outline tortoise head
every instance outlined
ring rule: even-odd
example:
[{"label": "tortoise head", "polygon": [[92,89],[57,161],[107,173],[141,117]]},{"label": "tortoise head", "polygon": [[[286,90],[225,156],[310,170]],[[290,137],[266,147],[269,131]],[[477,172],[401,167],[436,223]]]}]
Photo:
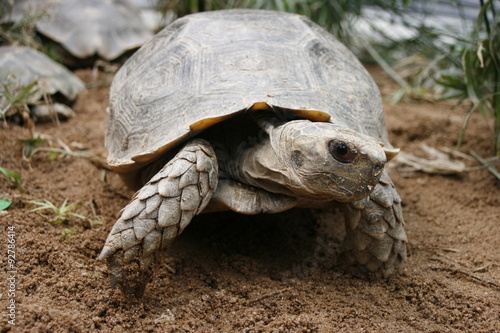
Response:
[{"label": "tortoise head", "polygon": [[273,191],[273,186],[285,194],[288,189],[289,194],[299,197],[317,200],[332,200],[347,202],[359,200],[369,195],[381,177],[385,163],[397,154],[397,150],[385,149],[380,141],[370,136],[326,122],[313,122],[306,120],[296,120],[287,122],[268,131],[270,143],[264,154],[258,154],[253,156],[261,170],[265,170],[269,173],[264,177],[267,189]]}]

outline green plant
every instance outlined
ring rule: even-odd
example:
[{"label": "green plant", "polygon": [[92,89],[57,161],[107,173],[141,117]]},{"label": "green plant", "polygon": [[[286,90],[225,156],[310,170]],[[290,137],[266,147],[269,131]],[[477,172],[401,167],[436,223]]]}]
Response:
[{"label": "green plant", "polygon": [[[54,139],[49,136],[47,135],[34,134],[31,138],[25,139],[17,139],[23,146],[23,156],[28,160],[38,153],[47,153],[50,161],[54,161],[66,157],[85,158],[99,165],[106,165],[104,159],[93,152],[89,150],[78,150],[76,151],[72,149],[59,138]],[[59,147],[50,146],[48,147],[40,146],[44,144],[52,145],[53,139]]]},{"label": "green plant", "polygon": [[36,32],[37,23],[48,16],[48,11],[53,4],[50,4],[50,1],[35,1],[25,2],[23,16],[13,15],[12,0],[10,1],[0,1],[0,14],[2,21],[0,24],[0,45],[26,46],[37,50],[45,54],[57,62],[63,62],[63,57],[60,52],[58,44],[48,39],[42,40]]},{"label": "green plant", "polygon": [[96,225],[102,224],[101,218],[96,215],[94,210],[91,206],[93,212],[94,218],[90,218],[86,216],[73,212],[75,210],[82,206],[82,205],[78,203],[74,203],[70,204],[66,198],[59,208],[47,199],[43,200],[32,200],[28,203],[39,207],[29,210],[28,212],[34,212],[42,210],[47,210],[51,211],[53,217],[46,220],[50,223],[57,224],[61,224],[67,222],[69,217],[72,216],[84,221],[87,222],[89,227],[92,228]]},{"label": "green plant", "polygon": [[72,157],[81,158],[86,158],[92,160],[96,160],[100,158],[89,150],[77,151],[76,152],[66,147],[62,148],[50,147],[37,147],[32,151],[32,155],[33,155],[39,152],[47,152],[49,157],[49,161],[54,161],[68,156]]},{"label": "green plant", "polygon": [[298,13],[306,16],[310,18],[315,22],[333,33],[342,40],[347,41],[355,37],[351,35],[352,27],[351,25],[353,18],[362,16],[362,8],[367,5],[374,6],[388,10],[398,12],[401,6],[406,6],[411,0],[393,0],[389,1],[385,0],[317,0],[255,0],[249,2],[251,7],[262,9],[270,9]]},{"label": "green plant", "polygon": [[12,77],[8,77],[6,82],[0,82],[2,88],[1,92],[3,97],[0,100],[0,119],[4,120],[8,117],[17,114],[21,115],[24,118],[29,117],[29,110],[28,105],[33,104],[32,97],[39,93],[38,85],[36,81],[24,86],[15,81]]},{"label": "green plant", "polygon": [[46,199],[42,200],[33,200],[29,201],[29,203],[38,207],[30,210],[29,212],[34,212],[44,210],[48,210],[52,212],[53,218],[47,221],[50,223],[61,224],[67,222],[68,218],[71,216],[84,220],[88,220],[88,218],[82,215],[76,213],[72,211],[80,207],[80,204],[76,203],[69,204],[66,198],[60,207],[55,206],[53,203]]},{"label": "green plant", "polygon": [[362,15],[362,7],[366,5],[376,6],[393,11],[398,11],[399,8],[408,4],[412,0],[393,0],[389,1],[385,0],[231,0],[227,1],[217,0],[160,0],[158,4],[159,10],[163,12],[174,11],[179,17],[188,14],[197,12],[233,8],[249,8],[274,10],[298,13],[307,16],[320,25],[331,31],[342,39],[347,38],[351,30],[349,24],[350,18]]},{"label": "green plant", "polygon": [[[411,38],[394,40],[380,32],[383,42],[365,47],[368,52],[401,87],[392,98],[393,103],[405,99],[435,99],[457,100],[457,104],[469,103],[469,108],[464,118],[464,122],[457,141],[457,149],[462,144],[470,117],[477,110],[489,120],[493,117],[494,147],[495,155],[500,158],[500,51],[500,15],[497,11],[498,2],[478,0],[481,7],[471,29],[466,23],[467,19],[462,16],[462,25],[447,26],[445,29],[431,26],[424,20],[415,22],[404,18],[400,22],[415,32]],[[463,5],[460,1],[453,2],[460,14]]]},{"label": "green plant", "polygon": [[23,146],[22,152],[24,157],[27,159],[30,159],[32,155],[36,152],[40,145],[47,143],[49,141],[46,139],[41,137],[41,136],[37,134],[32,137],[27,139],[18,139],[18,143],[19,141]]},{"label": "green plant", "polygon": [[79,229],[75,227],[75,228],[70,229],[66,228],[61,232],[61,236],[65,239],[77,235],[79,231]]},{"label": "green plant", "polygon": [[16,185],[21,192],[24,192],[24,188],[22,183],[22,179],[21,175],[15,172],[5,168],[1,167],[0,168],[0,174],[1,174],[6,178],[8,183],[11,184],[16,184]]},{"label": "green plant", "polygon": [[1,198],[0,199],[0,211],[6,210],[12,203],[12,201]]},{"label": "green plant", "polygon": [[474,29],[466,39],[458,39],[458,46],[452,49],[451,55],[459,59],[459,70],[455,73],[441,75],[437,82],[448,89],[449,93],[444,98],[449,99],[458,99],[460,103],[468,101],[470,105],[469,110],[465,118],[457,146],[461,146],[470,117],[475,111],[479,111],[483,116],[491,116],[494,120],[494,140],[495,154],[500,157],[500,28],[500,16],[495,7],[495,2],[491,0],[485,2],[480,0],[482,6],[475,23]]},{"label": "green plant", "polygon": [[36,23],[42,18],[47,15],[44,11],[38,11],[28,10],[19,18],[12,17],[12,7],[5,0],[0,6],[0,8],[4,14],[2,17],[3,21],[0,25],[0,44],[5,45],[5,44],[12,45],[19,45],[28,46],[40,50],[42,47],[42,43],[36,34]]}]

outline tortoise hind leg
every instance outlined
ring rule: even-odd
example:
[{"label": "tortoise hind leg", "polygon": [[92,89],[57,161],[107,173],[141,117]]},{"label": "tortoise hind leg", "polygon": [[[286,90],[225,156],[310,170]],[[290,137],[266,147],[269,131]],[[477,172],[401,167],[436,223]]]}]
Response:
[{"label": "tortoise hind leg", "polygon": [[151,275],[150,267],[156,253],[160,250],[166,249],[190,222],[193,217],[203,211],[213,194],[217,185],[218,175],[218,166],[216,157],[213,149],[206,140],[196,139],[190,142],[137,192],[131,201],[123,210],[108,236],[99,258],[107,260],[112,273],[112,286],[118,285],[127,294],[132,294],[138,297],[142,296],[146,285]]},{"label": "tortoise hind leg", "polygon": [[387,277],[400,269],[406,258],[406,249],[407,239],[405,231],[400,198],[389,176],[384,172],[379,182],[370,196],[357,202],[346,204],[346,236],[343,247],[343,258],[347,264],[356,266],[380,276]]}]

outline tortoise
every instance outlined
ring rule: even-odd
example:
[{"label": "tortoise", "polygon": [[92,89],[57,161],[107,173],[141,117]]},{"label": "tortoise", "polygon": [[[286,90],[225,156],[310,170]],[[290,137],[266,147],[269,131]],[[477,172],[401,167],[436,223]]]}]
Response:
[{"label": "tortoise", "polygon": [[17,21],[27,12],[33,14],[42,14],[36,24],[37,30],[45,36],[61,44],[71,55],[82,59],[90,57],[96,54],[106,60],[111,60],[115,59],[127,51],[138,47],[152,37],[152,33],[146,28],[140,16],[139,10],[132,5],[126,0],[16,0],[14,4],[10,6],[11,12],[10,20]]},{"label": "tortoise", "polygon": [[296,207],[312,208],[320,211],[338,207],[345,211],[347,235],[342,248],[344,261],[367,272],[386,277],[399,270],[406,257],[406,238],[400,198],[383,165],[399,152],[389,144],[380,94],[372,78],[352,53],[332,35],[305,17],[283,12],[252,10],[223,10],[189,15],[174,21],[139,49],[118,72],[112,82],[105,144],[108,150],[108,164],[130,188],[137,191],[129,204],[120,212],[98,259],[107,259],[113,273],[112,282],[121,286],[124,291],[141,294],[150,275],[155,255],[168,247],[197,214],[229,210],[244,214],[277,213]]},{"label": "tortoise", "polygon": [[[60,118],[67,118],[72,116],[73,112],[66,104],[70,103],[76,98],[79,93],[85,89],[85,84],[75,75],[63,66],[57,63],[42,53],[32,48],[19,46],[0,46],[0,82],[2,83],[0,101],[0,105],[3,110],[9,109],[7,100],[4,96],[4,89],[11,89],[11,93],[15,91],[20,91],[34,82],[36,82],[37,91],[29,99],[29,103],[35,103],[31,110],[32,116],[35,120],[42,121],[54,118],[52,112],[55,111]],[[53,103],[48,104],[41,98],[44,96],[54,96],[51,98]],[[9,112],[7,111],[4,116],[9,116]]]}]

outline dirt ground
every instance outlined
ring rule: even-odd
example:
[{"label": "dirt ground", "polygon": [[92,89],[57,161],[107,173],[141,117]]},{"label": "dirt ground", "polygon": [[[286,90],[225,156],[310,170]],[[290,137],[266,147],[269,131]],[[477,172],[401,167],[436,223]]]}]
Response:
[{"label": "dirt ground", "polygon": [[[51,160],[48,152],[39,152],[29,161],[22,159],[22,146],[17,139],[31,137],[26,128],[11,124],[0,128],[0,166],[21,173],[25,190],[25,194],[1,177],[0,198],[13,200],[12,206],[1,215],[1,247],[0,322],[1,332],[307,332],[499,332],[500,326],[500,182],[484,169],[474,168],[459,175],[445,176],[403,172],[391,168],[391,175],[404,201],[404,211],[409,242],[409,255],[404,272],[387,280],[375,280],[351,276],[335,266],[335,258],[328,255],[318,256],[327,236],[310,211],[298,210],[276,215],[244,216],[228,213],[199,216],[174,243],[164,263],[155,268],[153,280],[142,299],[128,299],[117,289],[111,289],[106,264],[96,259],[118,212],[132,193],[123,186],[117,176],[89,158],[65,156]],[[449,104],[421,102],[413,104],[386,105],[386,118],[392,143],[406,152],[421,154],[420,144],[425,143],[433,147],[454,147],[464,116],[464,108],[452,108]],[[82,93],[74,106],[77,116],[66,123],[36,125],[36,131],[50,138],[52,147],[59,147],[61,141],[77,152],[83,149],[104,157],[106,153],[103,144],[109,86],[100,86]],[[473,149],[484,157],[493,156],[491,124],[476,114],[471,120],[462,153]],[[61,205],[65,199],[82,204],[75,212],[90,218],[92,222],[72,216],[63,224],[49,223],[50,213],[27,212],[35,207],[27,201],[43,199]],[[384,74],[374,68],[373,73],[384,94],[389,94],[394,87]],[[6,246],[11,238],[15,240],[15,273],[10,272]],[[89,70],[81,70],[76,73],[88,83],[96,83]],[[474,160],[466,160],[468,167],[478,166]],[[14,325],[8,323],[10,313],[15,315]],[[97,82],[104,81],[102,73]]]}]

